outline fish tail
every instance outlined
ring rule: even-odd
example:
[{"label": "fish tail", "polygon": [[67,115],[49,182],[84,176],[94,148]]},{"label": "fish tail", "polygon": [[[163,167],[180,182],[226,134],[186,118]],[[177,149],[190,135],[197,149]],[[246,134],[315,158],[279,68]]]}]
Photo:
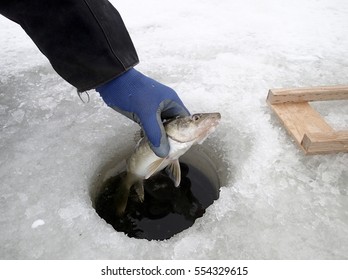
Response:
[{"label": "fish tail", "polygon": [[128,173],[127,173],[124,178],[123,177],[119,185],[116,189],[114,196],[114,203],[116,214],[117,216],[121,216],[124,212],[127,206],[128,199],[130,191],[130,189],[134,183],[134,180],[132,175]]}]

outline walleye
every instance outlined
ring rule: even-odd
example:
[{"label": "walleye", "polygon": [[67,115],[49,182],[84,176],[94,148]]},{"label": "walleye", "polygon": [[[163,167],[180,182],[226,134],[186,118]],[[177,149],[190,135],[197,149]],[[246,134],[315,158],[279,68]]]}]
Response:
[{"label": "walleye", "polygon": [[170,150],[168,156],[164,158],[160,158],[152,151],[146,138],[142,138],[138,143],[133,153],[127,161],[126,174],[116,192],[114,201],[116,205],[116,214],[121,215],[124,211],[126,207],[129,194],[131,187],[133,187],[140,201],[144,201],[144,193],[143,180],[147,179],[156,173],[166,168],[165,170],[170,178],[173,180],[176,187],[180,186],[181,172],[179,162],[179,157],[186,153],[193,144],[201,144],[215,129],[221,118],[220,113],[202,113],[184,117],[180,117],[170,120],[164,124],[165,130],[167,134],[170,146]]}]

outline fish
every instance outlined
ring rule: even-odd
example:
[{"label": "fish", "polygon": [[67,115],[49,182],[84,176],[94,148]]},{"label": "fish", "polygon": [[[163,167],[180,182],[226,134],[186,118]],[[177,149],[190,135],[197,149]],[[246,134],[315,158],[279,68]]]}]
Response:
[{"label": "fish", "polygon": [[221,113],[200,113],[188,116],[173,118],[163,123],[168,139],[170,148],[169,153],[166,157],[162,158],[157,156],[152,150],[146,137],[140,139],[131,155],[126,162],[126,171],[122,180],[118,187],[114,197],[114,202],[117,216],[121,216],[125,211],[131,188],[133,187],[138,201],[144,202],[144,192],[143,181],[160,171],[164,169],[169,178],[173,180],[175,187],[180,187],[181,174],[179,158],[189,150],[193,145],[203,143],[206,138],[216,129],[221,119]]}]

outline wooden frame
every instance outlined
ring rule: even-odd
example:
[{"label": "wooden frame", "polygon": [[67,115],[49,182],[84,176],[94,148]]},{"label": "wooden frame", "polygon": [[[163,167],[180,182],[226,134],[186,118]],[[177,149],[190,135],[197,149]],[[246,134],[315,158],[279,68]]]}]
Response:
[{"label": "wooden frame", "polygon": [[348,152],[348,130],[342,131],[335,131],[321,116],[317,111],[312,108],[308,102],[313,101],[342,100],[348,100],[348,86],[333,86],[330,87],[296,88],[290,89],[271,89],[268,93],[267,102],[280,119],[288,131],[306,154],[314,154],[338,152]]}]

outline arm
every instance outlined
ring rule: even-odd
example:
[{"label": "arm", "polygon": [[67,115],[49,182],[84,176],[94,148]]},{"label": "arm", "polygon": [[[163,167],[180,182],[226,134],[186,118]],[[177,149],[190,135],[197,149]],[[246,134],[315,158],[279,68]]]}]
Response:
[{"label": "arm", "polygon": [[115,78],[138,63],[138,57],[130,37],[118,12],[107,0],[2,0],[0,4],[0,13],[21,25],[41,51],[48,59],[57,73],[79,90],[83,91],[94,88]]}]

